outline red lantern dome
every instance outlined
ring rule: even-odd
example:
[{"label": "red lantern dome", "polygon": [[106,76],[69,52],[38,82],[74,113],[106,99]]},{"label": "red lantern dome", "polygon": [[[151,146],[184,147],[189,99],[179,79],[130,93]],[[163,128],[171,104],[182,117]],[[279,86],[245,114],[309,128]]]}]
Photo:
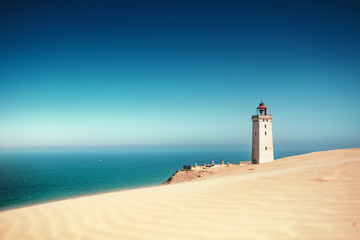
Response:
[{"label": "red lantern dome", "polygon": [[258,109],[257,107],[258,113],[258,115],[267,115],[267,109],[262,101],[261,100],[261,104],[260,102]]}]

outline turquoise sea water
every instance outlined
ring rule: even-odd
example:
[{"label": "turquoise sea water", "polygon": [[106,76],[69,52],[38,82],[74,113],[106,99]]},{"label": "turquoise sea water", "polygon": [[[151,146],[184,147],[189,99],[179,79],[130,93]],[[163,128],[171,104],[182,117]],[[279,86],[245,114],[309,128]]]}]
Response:
[{"label": "turquoise sea water", "polygon": [[[176,171],[182,168],[184,164],[209,163],[213,160],[217,163],[223,161],[233,163],[250,160],[252,151],[230,150],[151,150],[95,149],[81,149],[59,150],[39,149],[35,150],[0,150],[0,210],[14,208],[37,203],[62,199],[84,195],[160,184],[165,181]],[[290,152],[283,151],[275,154],[276,158],[288,156],[294,154],[304,153],[305,151]]]}]

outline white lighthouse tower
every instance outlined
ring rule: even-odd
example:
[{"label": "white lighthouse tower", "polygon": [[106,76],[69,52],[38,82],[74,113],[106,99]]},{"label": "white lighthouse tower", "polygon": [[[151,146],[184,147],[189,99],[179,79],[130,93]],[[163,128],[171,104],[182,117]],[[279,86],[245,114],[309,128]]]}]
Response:
[{"label": "white lighthouse tower", "polygon": [[267,115],[267,109],[262,101],[257,109],[257,115],[252,116],[253,127],[252,134],[252,164],[259,164],[274,161],[273,147],[272,124],[272,115]]}]

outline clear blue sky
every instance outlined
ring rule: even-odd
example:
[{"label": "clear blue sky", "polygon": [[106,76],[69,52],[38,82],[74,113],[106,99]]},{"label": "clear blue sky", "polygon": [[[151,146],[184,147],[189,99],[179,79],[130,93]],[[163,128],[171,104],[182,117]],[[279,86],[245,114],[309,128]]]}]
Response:
[{"label": "clear blue sky", "polygon": [[0,147],[70,146],[236,146],[247,148],[251,145],[251,117],[262,98],[274,118],[273,129],[275,147],[290,147],[314,146],[330,148],[357,147],[360,142],[360,108],[360,1],[190,1],[184,0],[154,1],[149,0],[89,1],[24,1],[8,0],[0,2]]}]

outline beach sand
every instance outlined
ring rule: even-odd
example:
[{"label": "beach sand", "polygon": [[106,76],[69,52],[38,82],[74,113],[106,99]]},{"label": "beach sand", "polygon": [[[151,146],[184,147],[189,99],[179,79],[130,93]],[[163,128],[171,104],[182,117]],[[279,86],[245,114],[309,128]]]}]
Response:
[{"label": "beach sand", "polygon": [[167,239],[293,239],[360,239],[360,149],[348,149],[319,152],[285,158],[260,165],[251,165],[224,173],[205,180],[108,193],[65,200],[0,212],[0,240],[39,239],[150,239],[154,240]]}]

